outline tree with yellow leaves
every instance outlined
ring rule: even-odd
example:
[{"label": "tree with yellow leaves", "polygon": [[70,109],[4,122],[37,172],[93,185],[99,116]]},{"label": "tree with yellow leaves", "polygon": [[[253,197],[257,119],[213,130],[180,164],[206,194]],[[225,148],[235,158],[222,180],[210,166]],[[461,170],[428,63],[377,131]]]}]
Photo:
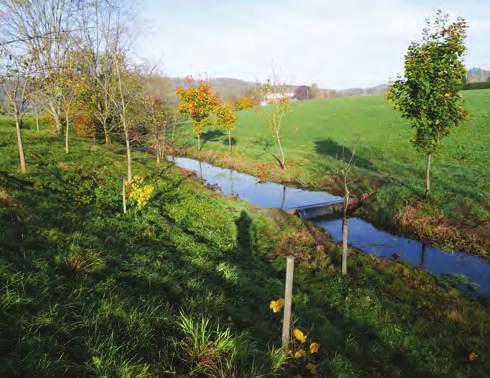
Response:
[{"label": "tree with yellow leaves", "polygon": [[213,124],[212,116],[215,109],[219,103],[218,97],[214,94],[207,83],[201,82],[196,86],[192,86],[192,81],[189,79],[189,86],[187,89],[183,87],[179,87],[176,92],[180,99],[178,107],[179,112],[191,119],[193,130],[197,138],[197,149],[201,150],[200,136],[205,128]]},{"label": "tree with yellow leaves", "polygon": [[215,111],[216,123],[218,127],[221,127],[227,130],[228,135],[229,151],[232,152],[232,143],[231,132],[236,126],[237,115],[229,104],[224,104],[217,107]]}]

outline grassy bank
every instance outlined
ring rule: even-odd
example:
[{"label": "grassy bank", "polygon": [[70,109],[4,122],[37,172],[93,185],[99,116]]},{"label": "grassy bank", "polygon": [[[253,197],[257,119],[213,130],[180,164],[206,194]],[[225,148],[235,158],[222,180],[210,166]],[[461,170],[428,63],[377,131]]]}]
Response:
[{"label": "grassy bank", "polygon": [[294,103],[283,121],[283,142],[288,162],[287,171],[280,170],[274,156],[278,152],[269,123],[269,107],[257,108],[239,113],[238,125],[234,133],[235,142],[233,156],[227,152],[227,139],[217,129],[204,135],[205,142],[200,155],[195,150],[189,130],[185,130],[180,140],[189,143],[187,154],[201,157],[221,166],[231,166],[269,180],[294,183],[307,187],[340,193],[340,186],[335,173],[342,159],[350,157],[351,152],[356,145],[355,192],[375,190],[377,195],[367,216],[376,223],[396,228],[441,245],[486,254],[490,249],[490,180],[487,163],[490,158],[488,147],[490,143],[490,89],[462,92],[471,118],[442,142],[441,148],[434,158],[432,174],[432,194],[428,201],[423,199],[425,158],[414,150],[410,142],[412,132],[383,96],[359,97],[309,101]]},{"label": "grassy bank", "polygon": [[[336,246],[314,227],[277,211],[256,210],[240,200],[224,198],[202,186],[198,181],[165,164],[158,168],[146,155],[136,153],[134,171],[154,188],[148,203],[142,208],[131,207],[125,216],[121,211],[121,178],[125,172],[123,147],[115,146],[109,148],[74,138],[70,155],[64,155],[62,137],[24,130],[29,174],[18,174],[14,130],[7,119],[0,120],[0,342],[0,376],[163,376],[167,375],[254,376],[309,376],[305,358],[283,360],[279,351],[282,314],[269,311],[269,301],[283,296],[284,252],[297,255],[293,306],[295,325],[307,333],[306,349],[312,340],[320,343],[319,352],[307,358],[319,366],[319,376],[484,376],[490,370],[490,305],[486,299],[470,299],[425,273],[399,263],[355,253],[350,259],[350,275],[345,278],[339,275],[340,258]],[[469,362],[470,352],[478,356]]]}]

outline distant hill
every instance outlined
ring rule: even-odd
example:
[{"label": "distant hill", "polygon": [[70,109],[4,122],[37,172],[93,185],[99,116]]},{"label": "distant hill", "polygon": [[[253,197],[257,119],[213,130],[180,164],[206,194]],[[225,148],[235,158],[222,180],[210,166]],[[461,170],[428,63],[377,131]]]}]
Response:
[{"label": "distant hill", "polygon": [[467,77],[467,82],[469,83],[484,82],[490,81],[490,70],[486,70],[479,68],[472,68],[468,70]]},{"label": "distant hill", "polygon": [[[256,91],[260,84],[260,83],[231,78],[211,78],[207,80],[207,82],[219,97],[226,100],[233,99],[235,100],[243,96],[252,94]],[[386,83],[377,86],[366,88],[354,88],[339,90],[318,88],[321,97],[341,97],[367,95],[384,93],[387,87]],[[179,86],[185,86],[186,82],[184,78],[169,78],[173,92]],[[295,92],[296,89],[300,87],[306,87],[301,85],[285,85],[283,89],[286,92]]]},{"label": "distant hill", "polygon": [[[223,100],[235,100],[247,95],[253,95],[257,90],[261,83],[232,78],[210,78],[206,80],[216,94]],[[360,96],[382,94],[387,90],[389,84],[381,84],[376,86],[364,88],[332,89],[328,89],[318,88],[319,96],[324,98],[331,97],[339,97]],[[165,87],[166,96],[171,102],[175,103],[179,102],[174,92],[178,86],[186,86],[186,78],[160,78],[165,81]],[[478,68],[472,68],[468,70],[467,79],[467,83],[485,82],[490,80],[490,70],[486,70]],[[303,85],[285,85],[283,89],[286,92],[294,92],[301,87],[310,87]],[[158,84],[161,87],[163,83]]]},{"label": "distant hill", "polygon": [[[211,78],[207,80],[207,81],[210,86],[219,97],[223,99],[237,99],[251,93],[256,89],[258,85],[257,83],[231,78]],[[175,89],[179,86],[186,86],[186,78],[170,78],[169,80],[171,81]]]}]

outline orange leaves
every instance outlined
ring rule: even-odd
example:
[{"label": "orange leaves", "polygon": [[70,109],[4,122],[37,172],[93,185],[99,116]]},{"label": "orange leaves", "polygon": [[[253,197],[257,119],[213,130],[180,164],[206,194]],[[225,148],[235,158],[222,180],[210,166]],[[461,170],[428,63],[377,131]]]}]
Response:
[{"label": "orange leaves", "polygon": [[320,345],[318,343],[314,342],[312,342],[309,347],[310,354],[313,354],[318,352]]},{"label": "orange leaves", "polygon": [[468,361],[470,362],[474,362],[478,359],[478,355],[476,353],[472,352],[470,353],[469,353],[468,357]]},{"label": "orange leaves", "polygon": [[192,119],[193,122],[200,122],[209,116],[219,103],[218,99],[212,92],[208,85],[204,83],[200,83],[197,87],[190,87],[186,89],[182,87],[177,88],[176,94],[180,97],[180,102],[178,106],[178,110]]}]

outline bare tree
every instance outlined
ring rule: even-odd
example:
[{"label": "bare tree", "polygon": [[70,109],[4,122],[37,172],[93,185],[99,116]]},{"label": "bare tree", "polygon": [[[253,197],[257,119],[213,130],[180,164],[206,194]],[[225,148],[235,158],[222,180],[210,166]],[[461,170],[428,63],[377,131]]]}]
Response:
[{"label": "bare tree", "polygon": [[32,61],[28,57],[18,56],[11,52],[4,51],[4,56],[2,60],[3,65],[1,69],[2,74],[0,78],[3,91],[7,100],[7,110],[14,116],[21,173],[26,173],[27,171],[22,134],[22,123],[26,110],[26,106],[28,102],[29,86],[31,85],[34,74]]},{"label": "bare tree", "polygon": [[286,86],[280,82],[279,78],[274,69],[271,77],[263,87],[263,100],[267,103],[271,104],[272,108],[270,112],[272,130],[274,139],[275,139],[279,150],[279,156],[273,155],[280,165],[281,169],[286,169],[286,161],[285,152],[282,143],[282,129],[284,117],[289,110],[290,106],[289,96],[286,90]]},{"label": "bare tree", "polygon": [[73,21],[81,6],[85,6],[85,2],[70,0],[0,0],[0,12],[2,16],[0,20],[0,28],[7,42],[18,41],[14,44],[16,50],[30,55],[37,66],[38,75],[44,75],[48,80],[43,92],[46,97],[47,109],[54,121],[59,133],[62,129],[63,104],[58,83],[53,79],[60,76],[58,71],[64,64],[66,54],[71,45],[73,29]]},{"label": "bare tree", "polygon": [[342,217],[342,274],[346,276],[347,272],[348,246],[348,212],[350,204],[351,197],[351,193],[349,189],[349,186],[351,182],[351,172],[355,156],[356,146],[354,146],[351,153],[349,160],[344,160],[340,169],[339,167],[338,173],[342,181],[343,189],[343,195],[344,199]]}]

